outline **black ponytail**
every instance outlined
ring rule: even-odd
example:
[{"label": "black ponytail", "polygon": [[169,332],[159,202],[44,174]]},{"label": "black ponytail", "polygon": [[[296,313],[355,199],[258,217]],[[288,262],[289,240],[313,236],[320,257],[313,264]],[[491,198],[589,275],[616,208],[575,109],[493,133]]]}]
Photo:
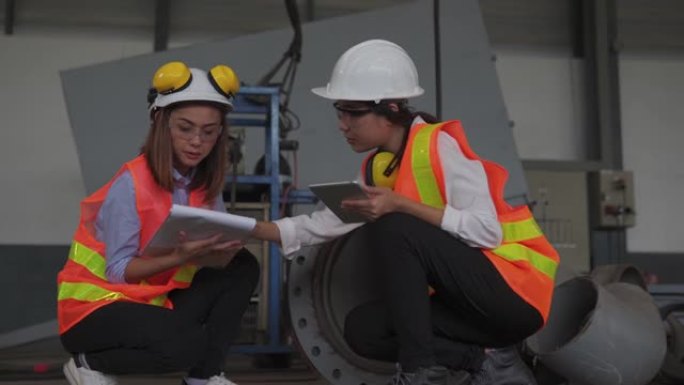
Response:
[{"label": "black ponytail", "polygon": [[[404,135],[401,147],[398,153],[394,154],[394,157],[382,174],[389,176],[399,165],[404,154],[408,139],[410,128],[416,117],[421,117],[427,123],[432,124],[440,122],[437,118],[431,114],[421,111],[415,111],[408,104],[407,99],[383,100],[379,103],[369,104],[375,114],[382,116],[389,120],[392,123],[404,127]],[[394,104],[399,108],[396,111],[391,108],[390,104]]]},{"label": "black ponytail", "polygon": [[[409,129],[416,117],[420,116],[425,122],[431,124],[438,123],[439,121],[434,115],[421,111],[414,111],[414,109],[408,105],[408,101],[404,98],[399,100],[384,100],[377,104],[373,104],[372,108],[375,113],[388,119],[391,123],[403,126],[404,128]],[[389,105],[394,104],[399,108],[395,112]]]}]

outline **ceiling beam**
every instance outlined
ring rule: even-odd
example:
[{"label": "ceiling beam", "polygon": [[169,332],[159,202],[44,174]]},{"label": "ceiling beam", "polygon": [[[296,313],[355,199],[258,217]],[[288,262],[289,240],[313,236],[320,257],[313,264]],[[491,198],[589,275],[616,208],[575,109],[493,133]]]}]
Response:
[{"label": "ceiling beam", "polygon": [[4,30],[6,35],[11,35],[13,34],[15,15],[15,0],[6,0],[5,15],[5,26]]},{"label": "ceiling beam", "polygon": [[155,22],[154,45],[154,52],[167,50],[169,37],[170,17],[170,0],[155,0]]},{"label": "ceiling beam", "polygon": [[310,22],[315,20],[315,0],[306,0],[306,20]]}]

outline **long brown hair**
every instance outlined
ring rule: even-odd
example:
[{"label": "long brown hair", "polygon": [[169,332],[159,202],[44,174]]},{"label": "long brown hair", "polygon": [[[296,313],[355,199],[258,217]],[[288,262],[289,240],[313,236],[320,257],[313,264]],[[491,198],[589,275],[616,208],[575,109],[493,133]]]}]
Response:
[{"label": "long brown hair", "polygon": [[228,110],[220,105],[208,102],[188,102],[175,104],[161,109],[153,113],[150,129],[140,152],[146,157],[148,165],[156,182],[164,189],[170,192],[174,190],[173,171],[173,149],[169,121],[172,110],[180,105],[201,104],[214,106],[221,111],[221,131],[213,148],[206,158],[201,161],[197,167],[192,181],[189,186],[189,190],[206,189],[205,203],[210,205],[219,194],[223,191],[227,157],[227,136],[228,126],[226,117]]}]

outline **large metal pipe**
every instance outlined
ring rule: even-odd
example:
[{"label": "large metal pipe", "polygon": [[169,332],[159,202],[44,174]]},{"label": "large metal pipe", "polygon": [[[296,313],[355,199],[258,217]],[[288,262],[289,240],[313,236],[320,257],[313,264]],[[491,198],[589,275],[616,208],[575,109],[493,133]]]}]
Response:
[{"label": "large metal pipe", "polygon": [[595,267],[590,274],[591,278],[598,283],[604,285],[611,283],[618,282],[630,283],[638,286],[647,291],[647,284],[642,273],[636,266],[628,264],[610,264]]},{"label": "large metal pipe", "polygon": [[[620,283],[611,283],[603,286],[588,278],[574,277],[572,272],[566,272],[557,286],[550,318],[545,328],[527,340],[529,349],[539,357],[541,362],[576,385],[644,385],[658,372],[666,351],[664,328],[657,308],[649,295],[640,287],[639,282],[624,277],[636,277],[631,269],[621,268],[610,276],[618,275]],[[291,263],[287,284],[290,315],[297,340],[303,353],[321,375],[333,384],[350,385],[386,384],[394,370],[392,363],[367,359],[354,353],[345,342],[343,336],[345,318],[349,311],[358,305],[377,299],[375,281],[367,265],[372,256],[368,253],[366,231],[356,231],[331,243],[303,250]]]},{"label": "large metal pipe", "polygon": [[664,362],[659,374],[657,383],[664,385],[675,385],[684,383],[684,302],[672,304],[660,308],[661,314],[664,320],[667,337],[667,351]]},{"label": "large metal pipe", "polygon": [[658,309],[649,294],[634,284],[618,282],[602,286],[588,278],[578,277],[567,281],[557,287],[554,296],[550,317],[544,329],[527,340],[528,347],[547,366],[574,384],[593,385],[645,385],[658,373],[666,352],[665,333]]}]

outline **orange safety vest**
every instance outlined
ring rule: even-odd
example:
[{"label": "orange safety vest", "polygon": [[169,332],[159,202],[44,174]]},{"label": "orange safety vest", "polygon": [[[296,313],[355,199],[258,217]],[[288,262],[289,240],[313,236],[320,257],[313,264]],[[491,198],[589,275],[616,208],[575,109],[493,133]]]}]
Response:
[{"label": "orange safety vest", "polygon": [[[97,239],[95,233],[95,222],[100,209],[114,180],[124,171],[129,171],[133,179],[137,212],[140,219],[139,253],[161,225],[169,213],[172,203],[172,194],[159,186],[155,181],[145,157],[141,155],[126,163],[107,184],[81,202],[81,218],[73,240],[67,262],[57,276],[58,290],[58,313],[59,333],[63,334],[96,309],[116,301],[126,301],[154,305],[172,309],[173,305],[166,295],[173,289],[188,287],[198,267],[189,264],[167,270],[142,281],[138,284],[122,284],[108,282],[105,273],[106,262],[105,253],[105,244]],[[191,191],[189,199],[190,206],[205,207],[205,189]]]},{"label": "orange safety vest", "polygon": [[[479,158],[469,145],[459,121],[449,121],[443,123],[414,125],[411,129],[407,143],[406,151],[400,165],[394,191],[415,201],[437,208],[444,208],[447,201],[445,194],[445,182],[438,150],[438,133],[443,130],[455,139],[468,159],[481,162],[487,176],[490,194],[494,203],[503,234],[503,243],[495,249],[481,249],[494,265],[507,283],[518,295],[539,311],[545,322],[548,317],[554,285],[554,279],[559,261],[558,253],[546,239],[527,206],[511,207],[503,198],[504,187],[509,173],[498,164]],[[369,155],[362,165],[362,172],[365,181],[366,162],[370,159]]]}]

